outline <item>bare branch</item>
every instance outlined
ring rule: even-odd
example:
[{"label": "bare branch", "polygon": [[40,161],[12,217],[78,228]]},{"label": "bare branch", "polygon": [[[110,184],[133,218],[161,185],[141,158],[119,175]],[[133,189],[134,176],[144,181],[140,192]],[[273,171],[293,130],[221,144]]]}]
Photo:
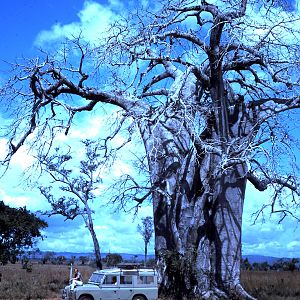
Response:
[{"label": "bare branch", "polygon": [[249,172],[247,176],[248,179],[255,187],[257,189],[260,191],[263,191],[267,189],[269,185],[273,184],[277,184],[281,186],[289,189],[294,192],[296,192],[299,196],[300,194],[298,191],[299,187],[299,185],[295,183],[295,181],[290,177],[285,178],[281,177],[277,177],[261,178],[260,177],[255,175],[253,172]]}]

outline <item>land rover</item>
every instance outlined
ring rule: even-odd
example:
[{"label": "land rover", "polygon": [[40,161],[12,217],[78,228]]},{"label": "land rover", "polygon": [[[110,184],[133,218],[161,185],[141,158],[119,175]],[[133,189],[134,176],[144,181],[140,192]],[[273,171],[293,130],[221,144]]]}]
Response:
[{"label": "land rover", "polygon": [[118,266],[118,268],[94,271],[87,283],[76,287],[72,290],[70,285],[66,286],[63,292],[62,298],[66,300],[157,300],[158,294],[157,272],[153,269],[141,268],[130,268],[127,266]]}]

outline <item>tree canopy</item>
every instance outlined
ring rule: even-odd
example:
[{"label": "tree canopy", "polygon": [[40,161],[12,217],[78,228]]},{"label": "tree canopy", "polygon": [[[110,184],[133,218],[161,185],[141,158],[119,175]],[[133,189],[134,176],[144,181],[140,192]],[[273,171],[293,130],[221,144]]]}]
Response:
[{"label": "tree canopy", "polygon": [[47,223],[26,209],[26,207],[20,208],[13,208],[5,205],[3,201],[0,201],[0,261],[3,265],[9,262],[15,263],[17,259],[20,254],[22,254],[25,249],[33,246],[38,238],[42,238],[41,230],[47,227]]}]

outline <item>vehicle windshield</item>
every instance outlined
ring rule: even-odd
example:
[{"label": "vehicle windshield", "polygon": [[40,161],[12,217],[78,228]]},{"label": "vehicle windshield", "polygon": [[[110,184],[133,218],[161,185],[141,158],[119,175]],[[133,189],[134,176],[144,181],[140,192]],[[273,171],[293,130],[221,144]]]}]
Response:
[{"label": "vehicle windshield", "polygon": [[101,284],[104,276],[103,274],[95,273],[93,273],[90,278],[88,282],[88,283],[97,284]]}]

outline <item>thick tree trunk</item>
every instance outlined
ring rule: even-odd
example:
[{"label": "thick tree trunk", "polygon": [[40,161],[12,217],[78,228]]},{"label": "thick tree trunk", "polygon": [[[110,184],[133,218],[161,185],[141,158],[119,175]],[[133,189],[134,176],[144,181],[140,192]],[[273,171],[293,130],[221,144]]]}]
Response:
[{"label": "thick tree trunk", "polygon": [[152,185],[156,187],[153,197],[155,236],[155,247],[160,277],[160,295],[167,295],[179,300],[197,297],[204,299],[254,299],[244,291],[240,284],[241,236],[242,215],[245,191],[247,170],[245,165],[240,164],[232,166],[226,170],[222,170],[220,166],[220,157],[211,153],[198,152],[189,139],[188,134],[181,131],[180,135],[172,134],[178,126],[174,120],[168,120],[164,126],[157,125],[141,131],[147,151],[152,181]]},{"label": "thick tree trunk", "polygon": [[[160,196],[154,201],[160,203],[155,210],[155,218],[160,221],[156,225],[156,254],[158,255],[162,276],[161,292],[167,294],[174,293],[173,299],[188,299],[193,296],[201,296],[207,299],[213,295],[226,296],[231,299],[235,296],[246,295],[244,290],[241,294],[240,277],[241,243],[241,226],[243,201],[245,186],[245,176],[240,177],[240,167],[221,177],[220,182],[216,183],[214,196],[210,197],[205,193],[195,199],[181,193],[180,200],[175,202],[181,202],[180,207],[174,207],[175,213],[169,207],[161,205],[164,200]],[[176,216],[180,222],[176,223]]]},{"label": "thick tree trunk", "polygon": [[201,116],[202,109],[199,105],[202,94],[198,92],[198,84],[193,74],[188,71],[174,82],[174,89],[170,95],[170,103],[159,116],[140,123],[140,131],[145,145],[153,188],[153,200],[155,235],[155,247],[160,277],[160,294],[171,295],[172,299],[191,299],[196,296],[205,299],[254,299],[242,289],[240,282],[241,240],[242,216],[247,174],[247,166],[235,151],[247,142],[240,137],[246,136],[250,126],[250,117],[245,115],[244,107],[234,96],[233,92],[220,78],[211,89],[211,95],[217,99],[211,99],[210,107],[205,109],[205,114]]}]

